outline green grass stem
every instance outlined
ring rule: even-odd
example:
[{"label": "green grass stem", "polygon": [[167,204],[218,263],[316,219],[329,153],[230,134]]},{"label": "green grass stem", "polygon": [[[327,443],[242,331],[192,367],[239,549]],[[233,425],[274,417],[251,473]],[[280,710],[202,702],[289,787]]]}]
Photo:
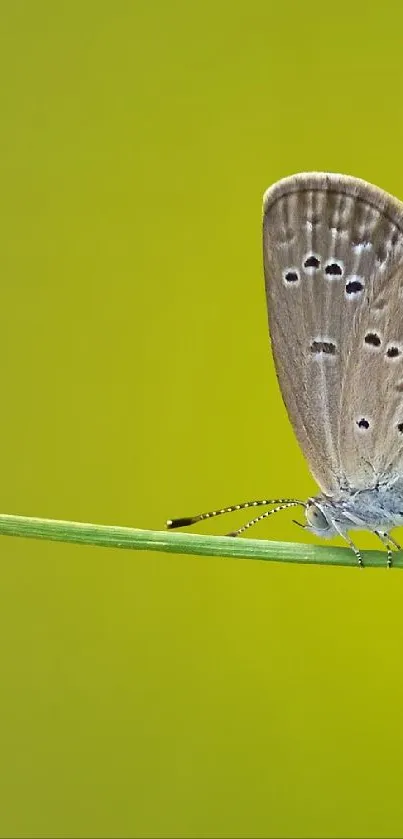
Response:
[{"label": "green grass stem", "polygon": [[[213,556],[232,559],[243,559],[325,565],[356,566],[356,559],[350,549],[328,545],[313,545],[289,542],[282,542],[244,538],[237,538],[165,531],[155,531],[113,526],[0,514],[0,535],[4,535],[106,547],[120,548],[145,551],[149,550],[167,553]],[[364,565],[371,567],[386,567],[386,551],[362,551]],[[403,568],[403,551],[393,554],[393,567]]]}]

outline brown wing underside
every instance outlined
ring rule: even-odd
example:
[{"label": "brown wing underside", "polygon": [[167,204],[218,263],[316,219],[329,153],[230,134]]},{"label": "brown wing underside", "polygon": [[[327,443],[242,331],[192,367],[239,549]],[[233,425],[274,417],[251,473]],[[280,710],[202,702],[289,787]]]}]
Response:
[{"label": "brown wing underside", "polygon": [[382,191],[357,179],[335,175],[314,174],[294,176],[276,184],[265,194],[263,226],[265,278],[272,349],[282,395],[297,437],[314,477],[324,493],[336,496],[343,487],[360,488],[372,486],[387,474],[403,474],[403,435],[398,427],[403,417],[403,205]]}]

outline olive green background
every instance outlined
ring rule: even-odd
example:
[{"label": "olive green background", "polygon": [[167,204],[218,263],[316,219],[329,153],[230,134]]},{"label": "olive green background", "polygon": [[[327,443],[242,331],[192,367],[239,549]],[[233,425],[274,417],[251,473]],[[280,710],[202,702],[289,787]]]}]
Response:
[{"label": "olive green background", "polygon": [[[200,0],[29,1],[2,3],[0,66],[1,467],[0,508],[4,512],[163,529],[166,518],[262,496],[306,496],[316,491],[282,405],[269,350],[261,258],[261,202],[263,191],[277,179],[299,170],[322,169],[357,174],[403,198],[402,7],[392,4]],[[0,567],[0,836],[102,837],[403,837],[403,572],[322,567],[313,568],[67,546],[2,537]],[[254,536],[294,540],[306,538],[285,513],[256,528]],[[221,533],[249,516],[207,523],[202,531]],[[361,546],[377,544],[363,534]]]}]

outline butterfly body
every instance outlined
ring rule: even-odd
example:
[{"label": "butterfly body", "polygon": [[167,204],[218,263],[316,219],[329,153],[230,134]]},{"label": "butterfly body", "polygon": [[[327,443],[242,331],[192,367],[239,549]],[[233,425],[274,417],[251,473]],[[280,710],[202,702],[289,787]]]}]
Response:
[{"label": "butterfly body", "polygon": [[337,500],[321,495],[308,500],[306,508],[307,530],[323,538],[332,538],[338,535],[343,535],[351,530],[365,530],[387,532],[396,527],[403,526],[403,486],[379,487],[366,490],[360,490],[354,493],[343,492]]}]

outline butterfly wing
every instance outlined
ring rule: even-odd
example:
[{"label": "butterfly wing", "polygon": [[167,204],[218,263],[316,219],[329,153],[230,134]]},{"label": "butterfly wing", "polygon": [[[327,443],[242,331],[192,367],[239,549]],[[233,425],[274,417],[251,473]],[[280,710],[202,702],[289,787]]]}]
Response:
[{"label": "butterfly wing", "polygon": [[302,173],[278,182],[265,193],[263,211],[264,267],[270,331],[275,366],[283,398],[298,440],[313,475],[324,493],[336,499],[344,489],[354,490],[374,486],[386,476],[403,474],[403,204],[376,187],[349,176],[315,173]]}]

